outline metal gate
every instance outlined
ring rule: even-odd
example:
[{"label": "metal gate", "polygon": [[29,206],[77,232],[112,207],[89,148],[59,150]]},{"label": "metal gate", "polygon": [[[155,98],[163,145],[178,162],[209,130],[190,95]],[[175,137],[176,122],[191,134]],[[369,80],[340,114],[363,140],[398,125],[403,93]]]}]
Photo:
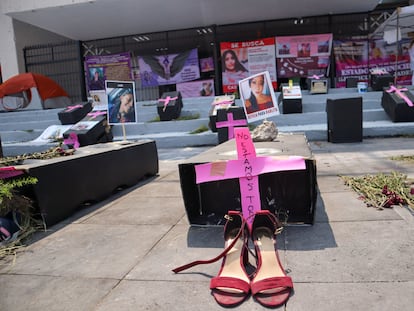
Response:
[{"label": "metal gate", "polygon": [[25,68],[26,72],[32,72],[44,75],[52,79],[60,85],[68,94],[73,103],[87,100],[86,99],[86,95],[85,80],[81,54],[81,43],[78,41],[65,41],[67,42],[56,43],[44,45],[40,45],[25,47],[24,50]]}]

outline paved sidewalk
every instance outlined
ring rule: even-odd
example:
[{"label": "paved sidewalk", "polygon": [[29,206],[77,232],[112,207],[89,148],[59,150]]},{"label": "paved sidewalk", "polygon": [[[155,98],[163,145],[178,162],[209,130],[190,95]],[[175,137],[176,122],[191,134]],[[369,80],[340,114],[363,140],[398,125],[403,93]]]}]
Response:
[{"label": "paved sidewalk", "polygon": [[[83,210],[76,215],[38,235],[35,241],[19,254],[12,265],[0,261],[0,310],[14,311],[19,310],[97,310],[101,311],[144,310],[222,310],[210,294],[209,281],[219,270],[220,262],[209,265],[198,266],[177,275],[171,272],[172,268],[196,259],[212,258],[223,249],[222,227],[189,227],[181,194],[177,165],[180,161],[208,148],[160,150],[160,171],[158,176],[126,190],[105,201]],[[319,194],[316,212],[316,223],[312,226],[287,226],[278,239],[279,254],[285,269],[293,279],[295,290],[286,306],[277,310],[316,310],[321,311],[376,310],[412,310],[414,303],[414,276],[413,259],[414,237],[414,217],[406,208],[397,208],[380,211],[365,206],[355,193],[344,185],[338,175],[358,175],[399,170],[414,179],[414,164],[389,160],[391,155],[414,155],[414,138],[367,138],[361,143],[334,144],[323,141],[315,141],[310,143],[317,165]],[[266,309],[250,298],[236,310],[263,310]]]}]

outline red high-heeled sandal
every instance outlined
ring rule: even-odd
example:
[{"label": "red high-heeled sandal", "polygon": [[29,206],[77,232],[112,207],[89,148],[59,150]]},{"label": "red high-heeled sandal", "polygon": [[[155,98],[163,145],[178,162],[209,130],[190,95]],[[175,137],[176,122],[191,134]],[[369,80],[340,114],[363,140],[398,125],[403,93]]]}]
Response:
[{"label": "red high-heeled sandal", "polygon": [[218,275],[211,280],[210,284],[210,288],[215,299],[220,305],[228,307],[236,306],[243,302],[249,295],[250,291],[250,279],[245,269],[248,259],[247,239],[248,237],[246,224],[241,213],[236,211],[229,211],[226,224],[224,229],[225,249],[221,254],[211,260],[199,261],[195,261],[186,265],[173,269],[173,272],[177,273],[199,264],[206,264],[211,263],[223,258],[222,264]]},{"label": "red high-heeled sandal", "polygon": [[284,304],[288,300],[293,289],[293,283],[291,278],[287,276],[281,264],[278,254],[276,244],[276,234],[279,227],[279,223],[277,219],[272,213],[267,210],[262,210],[255,213],[251,233],[255,248],[256,254],[257,266],[255,274],[251,282],[251,292],[254,299],[264,306],[269,307],[276,307]]}]

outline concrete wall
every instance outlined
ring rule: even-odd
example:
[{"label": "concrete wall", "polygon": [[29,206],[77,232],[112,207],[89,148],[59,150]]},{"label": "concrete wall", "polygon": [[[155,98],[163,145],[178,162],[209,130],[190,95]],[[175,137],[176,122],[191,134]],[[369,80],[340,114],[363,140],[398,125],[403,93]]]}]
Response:
[{"label": "concrete wall", "polygon": [[0,36],[1,40],[0,49],[0,60],[2,79],[4,81],[17,74],[25,72],[23,48],[27,46],[57,42],[67,41],[67,38],[51,32],[13,19],[6,14],[14,12],[23,11],[50,6],[73,4],[73,2],[83,2],[86,0],[79,0],[75,1],[69,0],[36,0],[0,0]]},{"label": "concrete wall", "polygon": [[56,7],[61,6],[72,5],[82,3],[93,2],[97,0],[1,0],[0,11],[4,14],[34,10],[47,8],[50,7]]},{"label": "concrete wall", "polygon": [[19,73],[25,72],[24,59],[23,49],[28,46],[60,42],[69,40],[68,38],[59,35],[26,23],[15,20],[13,20],[13,23],[16,41],[16,52],[18,61],[18,65]]}]

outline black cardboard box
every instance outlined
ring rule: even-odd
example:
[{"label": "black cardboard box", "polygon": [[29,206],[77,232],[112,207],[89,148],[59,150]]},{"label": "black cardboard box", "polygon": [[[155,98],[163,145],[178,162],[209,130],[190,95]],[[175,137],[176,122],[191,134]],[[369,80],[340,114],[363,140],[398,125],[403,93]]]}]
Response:
[{"label": "black cardboard box", "polygon": [[346,88],[357,88],[358,80],[358,78],[353,77],[349,77],[347,78],[346,79]]},{"label": "black cardboard box", "polygon": [[105,135],[108,135],[111,130],[110,126],[108,124],[106,111],[97,111],[89,113],[85,118],[75,124],[63,133],[63,138],[66,139],[73,133],[77,136],[78,141],[81,147],[98,143]]},{"label": "black cardboard box", "polygon": [[381,91],[385,88],[383,87],[387,88],[391,85],[394,84],[394,77],[391,75],[387,73],[385,74],[371,74],[370,79],[371,77],[371,87],[373,91]]},{"label": "black cardboard box", "polygon": [[[289,156],[301,156],[305,159],[306,169],[302,170],[282,171],[263,174],[259,176],[259,185],[262,209],[269,209],[278,216],[280,221],[294,224],[313,224],[317,195],[316,162],[313,157],[306,138],[303,134],[287,134],[279,133],[277,140],[272,142],[255,142],[256,156],[274,156],[283,159]],[[187,216],[191,225],[210,226],[223,225],[225,221],[223,217],[229,210],[241,210],[239,179],[232,179],[196,184],[195,165],[216,161],[229,160],[237,158],[236,144],[234,139],[228,141],[185,161],[179,165],[180,183]]]},{"label": "black cardboard box", "polygon": [[58,117],[61,122],[62,125],[74,124],[76,123],[86,116],[92,109],[92,102],[88,101],[90,102],[81,103],[77,103],[77,104],[66,107],[65,109],[58,113]]},{"label": "black cardboard box", "polygon": [[283,114],[298,113],[302,113],[302,95],[301,90],[299,85],[294,85],[290,87],[286,84],[282,84],[281,87],[281,92],[278,98],[278,101],[279,105],[282,104],[282,109]]},{"label": "black cardboard box", "polygon": [[157,111],[161,121],[168,121],[176,119],[180,116],[183,105],[181,93],[177,91],[171,92],[163,92],[162,96],[157,105]]},{"label": "black cardboard box", "polygon": [[234,137],[234,127],[240,127],[247,126],[247,122],[245,113],[244,108],[232,106],[226,109],[217,109],[217,120],[216,124],[218,136],[218,143],[220,144]]},{"label": "black cardboard box", "polygon": [[337,143],[361,142],[363,137],[362,120],[362,97],[356,97],[354,98],[332,99],[327,99],[326,103],[328,138],[328,142]]},{"label": "black cardboard box", "polygon": [[[381,104],[384,110],[393,122],[414,122],[414,106],[409,106],[405,100],[401,96],[394,92],[387,92],[388,88],[383,90],[382,101],[381,99]],[[407,97],[414,105],[414,95],[409,91],[401,91],[403,95]]]},{"label": "black cardboard box", "polygon": [[235,95],[224,95],[220,96],[216,96],[213,102],[212,101],[211,107],[209,111],[209,128],[210,128],[212,132],[217,132],[216,121],[217,123],[217,110],[220,109],[226,109],[230,107],[235,105]]}]

